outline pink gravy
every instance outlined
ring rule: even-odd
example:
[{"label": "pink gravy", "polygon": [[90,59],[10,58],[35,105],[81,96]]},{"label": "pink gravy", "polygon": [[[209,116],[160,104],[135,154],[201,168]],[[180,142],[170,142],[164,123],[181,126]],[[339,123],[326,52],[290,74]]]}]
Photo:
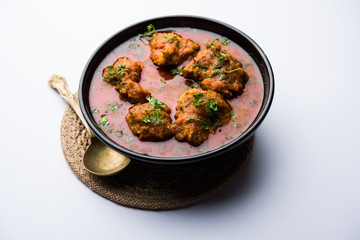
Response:
[{"label": "pink gravy", "polygon": [[[171,116],[174,122],[174,115],[178,97],[191,87],[185,84],[185,79],[181,76],[177,75],[172,79],[166,80],[166,84],[162,81],[157,68],[149,58],[150,54],[150,49],[146,38],[140,39],[136,36],[120,45],[107,55],[95,71],[90,88],[89,100],[91,109],[97,109],[97,113],[92,114],[95,121],[99,123],[102,114],[106,114],[109,122],[109,126],[101,126],[98,124],[105,135],[119,145],[132,151],[143,154],[159,157],[180,157],[194,155],[213,150],[219,147],[227,144],[237,138],[249,127],[256,117],[260,109],[263,99],[263,81],[258,67],[250,56],[239,46],[230,40],[230,44],[222,47],[240,62],[243,64],[245,70],[249,76],[249,80],[242,95],[228,101],[233,108],[233,112],[236,118],[232,118],[228,124],[222,127],[214,134],[210,134],[208,140],[199,146],[194,147],[185,142],[179,142],[173,138],[169,140],[161,142],[143,142],[133,135],[126,122],[125,118],[129,108],[134,106],[128,102],[125,102],[119,99],[119,95],[114,86],[102,80],[102,72],[105,67],[114,63],[117,58],[126,56],[134,61],[142,61],[145,65],[141,77],[140,85],[144,88],[148,89],[154,97],[166,104],[172,111]],[[221,40],[222,36],[214,33],[198,29],[188,28],[171,28],[171,30],[185,38],[191,39],[199,45],[201,50],[206,43],[215,39]],[[121,106],[115,111],[109,110],[105,113],[110,103],[116,103]],[[178,68],[189,63],[188,61],[179,66]]]}]

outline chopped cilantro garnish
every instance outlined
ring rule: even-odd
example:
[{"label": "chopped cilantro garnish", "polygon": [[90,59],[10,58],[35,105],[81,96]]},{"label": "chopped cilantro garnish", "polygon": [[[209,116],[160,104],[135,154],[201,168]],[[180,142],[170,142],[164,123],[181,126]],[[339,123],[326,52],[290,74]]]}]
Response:
[{"label": "chopped cilantro garnish", "polygon": [[128,47],[131,49],[136,50],[136,44],[132,44]]},{"label": "chopped cilantro garnish", "polygon": [[107,131],[110,133],[112,133],[112,132],[114,128],[113,124],[112,126],[109,127]]},{"label": "chopped cilantro garnish", "polygon": [[222,65],[220,64],[215,64],[213,68],[214,70],[218,70],[222,68]]},{"label": "chopped cilantro garnish", "polygon": [[193,67],[197,67],[201,68],[201,64],[200,61],[195,61],[193,65]]},{"label": "chopped cilantro garnish", "polygon": [[155,98],[150,97],[152,96],[147,96],[146,98],[155,110],[156,109],[164,109],[165,107],[165,105],[160,101]]},{"label": "chopped cilantro garnish", "polygon": [[196,121],[200,122],[201,126],[206,130],[208,130],[213,124],[213,122],[211,120],[207,119],[192,118],[188,118],[186,121],[191,123],[192,122],[196,122]]},{"label": "chopped cilantro garnish", "polygon": [[150,97],[152,96],[147,96],[146,100],[147,99],[148,100],[152,107],[153,108],[149,110],[145,110],[145,115],[142,119],[143,122],[147,123],[151,123],[158,124],[163,122],[163,116],[160,111],[160,109],[164,109],[165,107],[165,105],[160,101],[155,98]]},{"label": "chopped cilantro garnish", "polygon": [[[188,106],[191,102],[191,100],[187,101],[188,102],[184,105],[185,107]],[[182,109],[181,108],[181,110],[182,110]]]},{"label": "chopped cilantro garnish", "polygon": [[210,150],[202,149],[198,149],[198,152],[204,152],[204,153],[209,151]]},{"label": "chopped cilantro garnish", "polygon": [[223,37],[221,39],[221,44],[225,46],[229,45],[230,41],[227,39]]},{"label": "chopped cilantro garnish", "polygon": [[213,122],[211,120],[207,119],[199,119],[200,122],[202,127],[206,130],[208,130],[213,124]]},{"label": "chopped cilantro garnish", "polygon": [[103,126],[108,126],[109,124],[109,122],[107,118],[107,115],[101,115],[101,117],[99,121],[100,125]]},{"label": "chopped cilantro garnish", "polygon": [[164,34],[163,39],[175,39],[179,36],[175,34],[171,34],[173,35],[165,35]]},{"label": "chopped cilantro garnish", "polygon": [[117,71],[121,71],[125,69],[126,65],[124,64],[119,65],[117,67]]},{"label": "chopped cilantro garnish", "polygon": [[237,123],[236,122],[232,122],[232,126],[236,128],[237,127]]},{"label": "chopped cilantro garnish", "polygon": [[197,82],[193,82],[191,85],[191,88],[200,88],[199,84]]},{"label": "chopped cilantro garnish", "polygon": [[254,100],[250,100],[250,106],[253,107],[256,105],[255,101]]},{"label": "chopped cilantro garnish", "polygon": [[91,111],[92,114],[94,114],[98,113],[98,109],[97,108],[93,108]]},{"label": "chopped cilantro garnish", "polygon": [[119,137],[123,137],[123,133],[122,130],[117,130],[115,133],[116,136]]},{"label": "chopped cilantro garnish", "polygon": [[218,63],[219,65],[223,65],[224,62],[229,61],[230,61],[229,55],[223,52],[221,52],[219,57],[218,58]]},{"label": "chopped cilantro garnish", "polygon": [[120,108],[121,105],[120,105],[116,103],[114,105],[114,102],[111,106],[111,110],[114,111],[115,111],[119,108]]},{"label": "chopped cilantro garnish", "polygon": [[178,75],[183,76],[183,67],[179,69],[177,68],[171,69],[171,74],[174,75]]},{"label": "chopped cilantro garnish", "polygon": [[146,110],[146,114],[145,115],[142,119],[143,122],[147,123],[151,123],[151,121],[150,116],[148,112],[150,110]]},{"label": "chopped cilantro garnish", "polygon": [[166,84],[166,80],[163,78],[161,78],[160,81],[165,84]]},{"label": "chopped cilantro garnish", "polygon": [[146,114],[145,115],[142,119],[142,121],[146,123],[150,123],[159,124],[163,122],[163,117],[159,109],[155,109],[151,110],[145,110]]},{"label": "chopped cilantro garnish", "polygon": [[107,105],[107,109],[105,110],[105,114],[106,113],[110,110],[114,112],[115,111],[121,107],[121,105],[120,105],[115,102],[111,103]]},{"label": "chopped cilantro garnish", "polygon": [[205,104],[205,100],[203,99],[204,95],[203,93],[197,93],[199,94],[195,94],[193,95],[194,99],[194,104],[192,105],[197,106],[203,105]]},{"label": "chopped cilantro garnish", "polygon": [[212,117],[218,115],[219,111],[218,113],[219,108],[216,99],[215,101],[211,100],[210,99],[207,103],[207,107],[206,110],[209,116]]},{"label": "chopped cilantro garnish", "polygon": [[228,71],[224,71],[224,73],[231,73],[239,70],[242,68],[235,68],[237,69],[233,69]]},{"label": "chopped cilantro garnish", "polygon": [[236,119],[238,117],[232,112],[234,111],[230,111],[230,114],[233,119]]},{"label": "chopped cilantro garnish", "polygon": [[222,74],[220,78],[220,80],[225,80],[229,78],[226,76],[226,75]]},{"label": "chopped cilantro garnish", "polygon": [[139,34],[140,37],[147,37],[147,40],[151,40],[152,39],[152,35],[156,32],[157,32],[155,28],[152,24],[151,24],[147,26],[147,31],[143,34]]},{"label": "chopped cilantro garnish", "polygon": [[126,65],[124,64],[120,64],[122,65],[118,65],[116,68],[112,65],[110,65],[106,67],[106,72],[110,75],[106,77],[105,76],[104,80],[109,81],[110,81],[115,78],[120,77],[120,78],[124,77],[125,72],[127,72]]},{"label": "chopped cilantro garnish", "polygon": [[194,118],[189,118],[188,117],[187,122],[195,122],[197,120]]},{"label": "chopped cilantro garnish", "polygon": [[223,74],[220,72],[215,72],[212,74],[212,77],[217,76],[219,76]]}]

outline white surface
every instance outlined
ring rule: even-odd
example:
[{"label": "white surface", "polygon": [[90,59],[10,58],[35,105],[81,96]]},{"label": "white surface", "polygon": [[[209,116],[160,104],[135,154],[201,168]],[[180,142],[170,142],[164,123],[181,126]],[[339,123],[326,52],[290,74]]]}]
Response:
[{"label": "white surface", "polygon": [[[300,1],[296,2],[280,1],[165,1],[128,2],[84,1],[11,1],[1,0],[0,5],[0,57],[1,83],[0,94],[1,110],[0,239],[245,239],[360,239],[360,140],[360,77],[359,57],[360,53],[360,3],[356,1]],[[66,76],[70,90],[75,92],[84,66],[93,51],[108,37],[128,25],[150,18],[170,14],[200,15],[218,19],[239,28],[255,40],[267,54],[275,73],[276,87],[274,102],[268,116],[256,134],[255,148],[250,162],[242,174],[224,190],[201,204],[183,210],[158,212],[137,210],[117,205],[92,192],[75,177],[64,159],[60,143],[60,123],[66,104],[46,83],[53,73]]]}]

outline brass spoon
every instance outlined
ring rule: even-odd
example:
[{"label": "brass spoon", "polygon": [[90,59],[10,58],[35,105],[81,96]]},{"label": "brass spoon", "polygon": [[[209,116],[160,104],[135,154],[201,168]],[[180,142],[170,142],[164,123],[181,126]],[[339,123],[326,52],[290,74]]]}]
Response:
[{"label": "brass spoon", "polygon": [[91,143],[84,155],[82,161],[84,166],[87,171],[96,175],[103,176],[109,176],[114,174],[124,169],[130,162],[129,158],[119,153],[107,146],[96,137],[87,124],[81,112],[80,107],[74,96],[67,87],[66,80],[62,76],[53,75],[48,82],[50,86],[57,90],[60,94],[60,95],[73,109],[84,125],[91,137]]}]

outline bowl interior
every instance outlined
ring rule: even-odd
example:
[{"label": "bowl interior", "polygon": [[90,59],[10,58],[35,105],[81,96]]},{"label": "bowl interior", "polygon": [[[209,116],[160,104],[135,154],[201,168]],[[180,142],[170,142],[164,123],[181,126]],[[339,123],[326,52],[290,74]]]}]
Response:
[{"label": "bowl interior", "polygon": [[[253,135],[255,130],[260,124],[265,117],[270,107],[272,101],[274,90],[274,82],[272,70],[269,62],[266,56],[259,46],[254,41],[241,31],[227,24],[219,22],[215,20],[200,17],[186,16],[172,16],[147,20],[133,25],[117,33],[104,42],[94,53],[86,65],[80,82],[79,91],[79,99],[82,112],[91,129],[99,139],[112,148],[133,159],[155,163],[187,163],[214,157],[236,148],[247,140]],[[92,117],[89,105],[89,89],[95,71],[103,59],[115,48],[122,43],[144,31],[149,24],[153,24],[157,29],[173,27],[188,27],[202,29],[222,35],[241,46],[253,59],[259,67],[264,83],[264,99],[258,115],[249,128],[238,138],[228,144],[208,152],[191,156],[174,158],[162,158],[145,155],[134,152],[119,146],[94,126],[97,126]]]}]

